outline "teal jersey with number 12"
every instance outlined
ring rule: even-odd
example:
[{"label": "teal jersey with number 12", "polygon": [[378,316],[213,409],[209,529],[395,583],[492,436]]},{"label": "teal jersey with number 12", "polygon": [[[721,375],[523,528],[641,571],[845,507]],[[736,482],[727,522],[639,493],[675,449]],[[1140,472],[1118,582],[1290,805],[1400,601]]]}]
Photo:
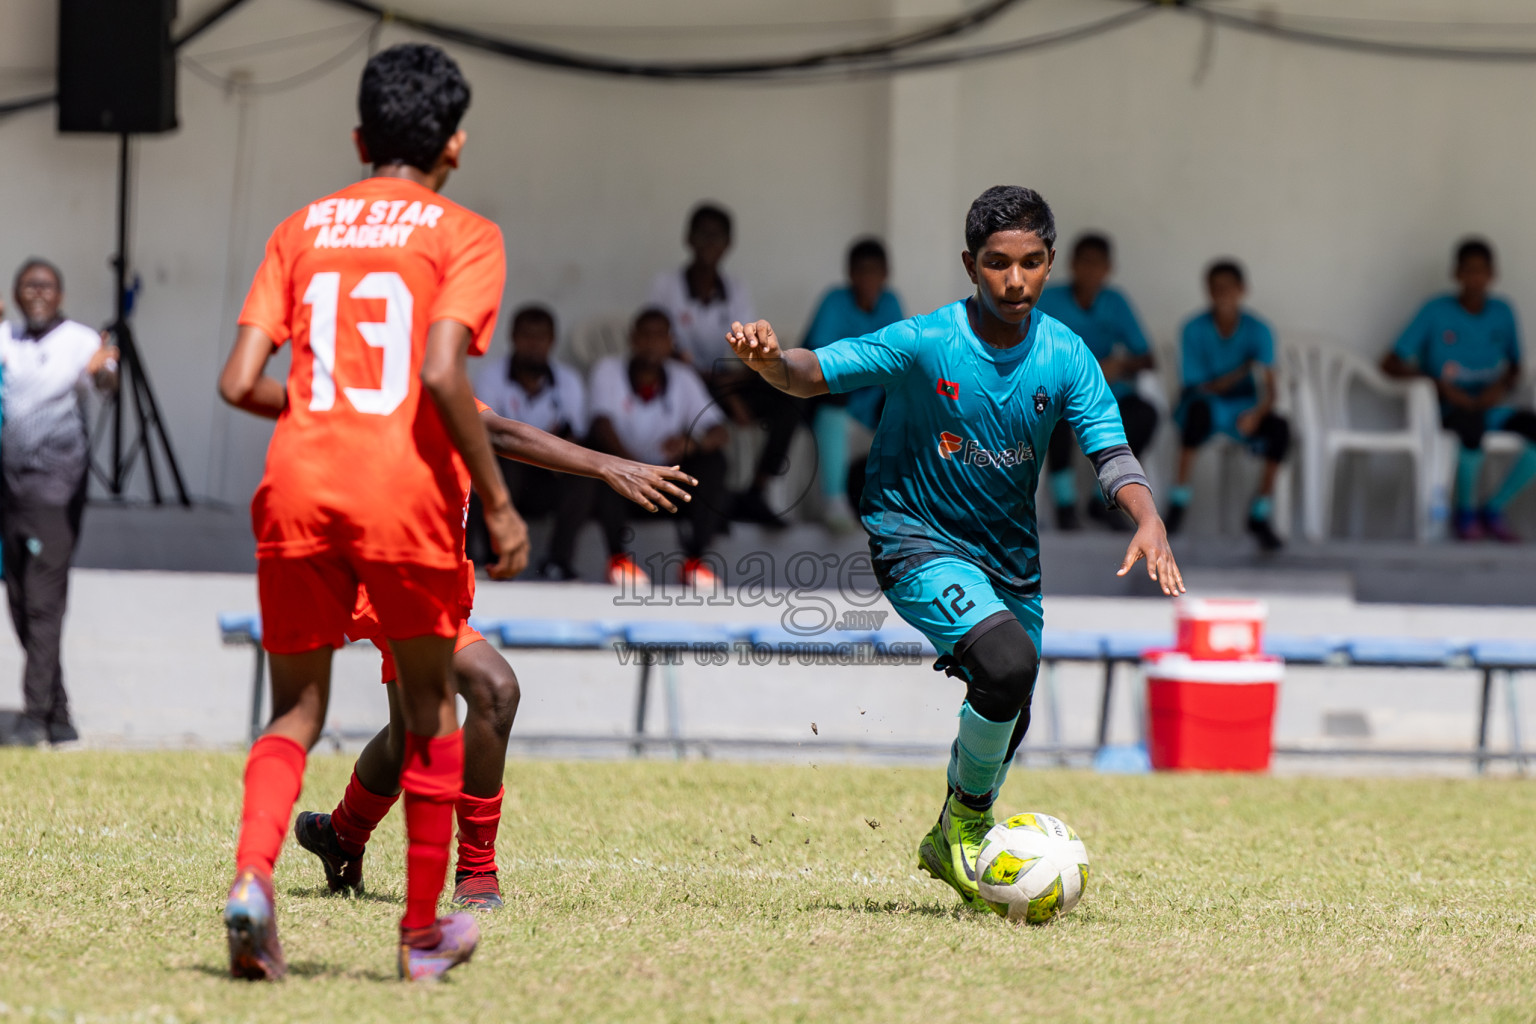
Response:
[{"label": "teal jersey with number 12", "polygon": [[1020,596],[1039,592],[1040,580],[1035,496],[1043,453],[1057,422],[1065,418],[1088,453],[1126,443],[1118,408],[1096,360],[1079,337],[1060,322],[1033,309],[1024,339],[1006,350],[982,342],[970,326],[966,301],[958,301],[858,338],[843,339],[815,350],[830,391],[841,393],[876,384],[886,390],[886,403],[870,453],[861,507],[877,578],[885,589],[927,561],[952,556],[979,567],[1000,588]]}]

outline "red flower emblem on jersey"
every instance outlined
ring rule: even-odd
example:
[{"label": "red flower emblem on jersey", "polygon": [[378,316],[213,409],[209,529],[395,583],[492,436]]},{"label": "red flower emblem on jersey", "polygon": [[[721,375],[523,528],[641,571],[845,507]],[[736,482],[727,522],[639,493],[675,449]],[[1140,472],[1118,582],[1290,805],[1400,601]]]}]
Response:
[{"label": "red flower emblem on jersey", "polygon": [[954,454],[960,451],[964,443],[964,439],[959,436],[943,430],[940,435],[938,445],[939,454],[944,459],[948,460],[952,459]]},{"label": "red flower emblem on jersey", "polygon": [[940,378],[937,382],[936,393],[941,396],[954,400],[958,400],[959,387],[958,383]]}]

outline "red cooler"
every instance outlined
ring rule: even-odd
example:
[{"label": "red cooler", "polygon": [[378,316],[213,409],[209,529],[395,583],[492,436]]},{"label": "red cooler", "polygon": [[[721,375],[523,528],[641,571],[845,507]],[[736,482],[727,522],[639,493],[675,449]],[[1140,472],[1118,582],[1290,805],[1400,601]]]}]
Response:
[{"label": "red cooler", "polygon": [[1264,771],[1270,767],[1274,710],[1283,669],[1282,659],[1261,655],[1215,660],[1193,658],[1183,651],[1152,651],[1144,655],[1143,668],[1147,679],[1149,754],[1154,770]]},{"label": "red cooler", "polygon": [[1177,638],[1175,648],[1196,659],[1229,659],[1260,654],[1262,650],[1262,637],[1267,608],[1261,601],[1244,599],[1186,598],[1176,601]]}]

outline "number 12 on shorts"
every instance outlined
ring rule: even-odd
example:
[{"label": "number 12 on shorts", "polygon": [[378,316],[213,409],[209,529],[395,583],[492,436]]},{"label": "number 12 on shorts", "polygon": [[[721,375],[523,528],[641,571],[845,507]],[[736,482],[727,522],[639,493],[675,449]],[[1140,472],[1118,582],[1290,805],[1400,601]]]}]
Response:
[{"label": "number 12 on shorts", "polygon": [[[940,612],[949,623],[953,624],[975,608],[974,600],[965,599],[965,590],[958,584],[951,584],[942,591],[940,597],[932,599],[930,603]],[[949,606],[944,603],[947,597]]]},{"label": "number 12 on shorts", "polygon": [[[358,412],[388,416],[407,398],[410,388],[414,298],[400,275],[392,271],[377,271],[366,274],[348,294],[352,299],[385,301],[384,321],[356,321],[357,332],[370,347],[382,350],[383,366],[379,388],[343,387],[347,399]],[[311,307],[309,343],[314,355],[310,411],[328,411],[334,407],[336,390],[336,350],[341,274],[335,271],[315,272],[305,291],[303,303]]]}]

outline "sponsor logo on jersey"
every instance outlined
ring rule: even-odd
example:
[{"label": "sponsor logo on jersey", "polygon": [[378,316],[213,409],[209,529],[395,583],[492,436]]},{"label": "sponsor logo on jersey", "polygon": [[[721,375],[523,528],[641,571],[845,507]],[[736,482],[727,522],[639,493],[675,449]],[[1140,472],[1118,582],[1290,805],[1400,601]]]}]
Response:
[{"label": "sponsor logo on jersey", "polygon": [[946,431],[940,433],[938,441],[938,452],[943,459],[981,467],[1009,467],[1035,461],[1036,456],[1032,447],[1028,442],[1022,442],[1015,447],[998,450],[986,449],[973,439],[968,439]]},{"label": "sponsor logo on jersey", "polygon": [[936,393],[941,396],[954,400],[958,400],[959,388],[958,382],[951,381],[940,378],[937,382]]}]

